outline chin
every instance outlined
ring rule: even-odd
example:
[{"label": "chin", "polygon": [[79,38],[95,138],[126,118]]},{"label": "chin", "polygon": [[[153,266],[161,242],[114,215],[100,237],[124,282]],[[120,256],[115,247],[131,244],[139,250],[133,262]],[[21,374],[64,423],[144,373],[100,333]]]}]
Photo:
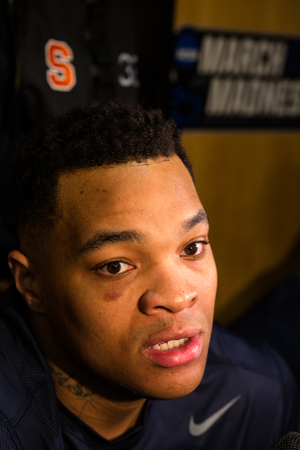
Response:
[{"label": "chin", "polygon": [[191,384],[177,386],[173,386],[163,389],[164,388],[150,390],[146,393],[145,398],[157,400],[169,400],[178,398],[183,397],[189,394],[195,390],[198,386],[199,385],[201,380],[199,382]]},{"label": "chin", "polygon": [[149,399],[164,400],[168,400],[182,397],[188,395],[197,388],[201,381],[204,373],[204,368],[194,367],[187,365],[170,369],[162,369],[162,373],[153,377],[148,377],[147,383],[143,386],[140,387],[139,391],[135,393]]}]

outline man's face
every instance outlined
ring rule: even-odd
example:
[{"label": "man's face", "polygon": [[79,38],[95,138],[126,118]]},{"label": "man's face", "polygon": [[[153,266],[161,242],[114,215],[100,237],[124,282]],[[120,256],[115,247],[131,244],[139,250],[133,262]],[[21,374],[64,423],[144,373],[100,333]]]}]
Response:
[{"label": "man's face", "polygon": [[215,265],[208,239],[208,222],[189,173],[178,157],[150,160],[147,164],[129,163],[125,165],[79,171],[61,176],[59,188],[59,206],[60,218],[49,238],[40,262],[41,295],[46,309],[48,357],[66,371],[79,379],[111,395],[118,395],[157,398],[172,398],[185,395],[195,389],[202,377],[205,366],[211,331],[217,279]]}]

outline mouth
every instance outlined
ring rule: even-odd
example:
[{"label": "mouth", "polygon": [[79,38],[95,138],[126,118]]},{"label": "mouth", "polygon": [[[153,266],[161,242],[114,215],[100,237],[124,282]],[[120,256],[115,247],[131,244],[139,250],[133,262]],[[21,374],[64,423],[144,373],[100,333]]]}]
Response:
[{"label": "mouth", "polygon": [[[156,365],[169,368],[183,365],[193,361],[199,357],[202,351],[202,333],[197,329],[193,329],[181,334],[181,336],[174,336],[176,339],[172,339],[165,333],[152,338],[152,341],[149,346],[143,350],[145,356]],[[165,334],[165,339],[163,338]]]},{"label": "mouth", "polygon": [[163,350],[163,351],[167,350],[171,350],[175,348],[179,348],[183,346],[188,342],[189,338],[181,338],[183,339],[175,340],[170,340],[166,342],[160,344],[156,344],[152,347],[149,347],[155,350]]}]

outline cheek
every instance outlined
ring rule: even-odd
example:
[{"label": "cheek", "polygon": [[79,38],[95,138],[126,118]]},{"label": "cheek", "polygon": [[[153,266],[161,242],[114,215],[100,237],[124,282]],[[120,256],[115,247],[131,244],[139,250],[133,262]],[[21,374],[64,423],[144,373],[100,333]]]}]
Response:
[{"label": "cheek", "polygon": [[134,303],[134,294],[121,286],[113,289],[106,287],[100,289],[98,285],[98,289],[88,289],[75,290],[69,297],[70,301],[66,301],[63,313],[66,326],[72,334],[74,339],[78,341],[80,346],[101,346],[101,348],[114,347],[121,344],[129,334],[136,321],[135,314],[137,311],[137,302]]},{"label": "cheek", "polygon": [[119,308],[112,307],[112,302],[107,303],[95,302],[90,299],[82,304],[69,306],[60,314],[54,318],[54,328],[56,342],[58,343],[59,347],[63,348],[67,355],[72,355],[72,359],[99,373],[105,372],[122,361],[128,356],[128,349],[132,347],[128,343],[130,336],[132,325],[129,315],[122,311],[118,311]]},{"label": "cheek", "polygon": [[202,275],[199,284],[199,305],[205,313],[208,319],[213,317],[215,301],[217,288],[217,272],[215,264],[213,258],[211,263]]}]

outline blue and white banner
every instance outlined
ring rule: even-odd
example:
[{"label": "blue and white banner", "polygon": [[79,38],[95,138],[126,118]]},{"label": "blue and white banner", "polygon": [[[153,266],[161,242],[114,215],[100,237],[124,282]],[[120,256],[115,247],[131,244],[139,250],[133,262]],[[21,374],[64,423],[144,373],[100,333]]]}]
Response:
[{"label": "blue and white banner", "polygon": [[245,32],[223,31],[185,27],[175,33],[172,60],[169,76],[170,85],[168,102],[169,114],[180,127],[194,128],[251,129],[300,129],[300,38]]}]

